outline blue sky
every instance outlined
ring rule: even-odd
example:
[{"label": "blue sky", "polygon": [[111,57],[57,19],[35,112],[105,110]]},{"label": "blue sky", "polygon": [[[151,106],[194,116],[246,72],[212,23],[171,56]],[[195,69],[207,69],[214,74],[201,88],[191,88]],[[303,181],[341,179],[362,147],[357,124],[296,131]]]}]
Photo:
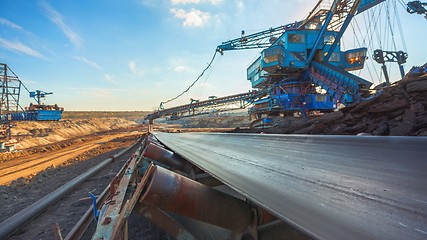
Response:
[{"label": "blue sky", "polygon": [[[55,92],[46,99],[46,103],[64,106],[66,110],[152,110],[158,107],[159,103],[177,95],[189,86],[206,66],[214,53],[216,46],[224,41],[238,37],[243,28],[247,34],[290,23],[304,18],[315,4],[317,0],[271,0],[267,1],[245,0],[94,0],[87,1],[73,0],[52,1],[3,0],[0,15],[0,62],[5,63],[16,73],[27,87],[32,90],[38,89]],[[246,78],[246,68],[258,57],[259,50],[226,52],[223,56],[217,56],[213,65],[190,92],[165,107],[188,103],[190,98],[205,99],[210,95],[223,96],[249,91],[250,85]],[[421,65],[426,62],[427,50],[425,43],[427,36],[427,20],[418,15],[409,15],[397,4],[398,10],[409,55],[408,62],[405,66],[407,70],[414,65]],[[27,105],[29,98],[24,93],[22,105]],[[391,77],[397,79],[395,72]],[[369,78],[367,73],[360,74]]]}]

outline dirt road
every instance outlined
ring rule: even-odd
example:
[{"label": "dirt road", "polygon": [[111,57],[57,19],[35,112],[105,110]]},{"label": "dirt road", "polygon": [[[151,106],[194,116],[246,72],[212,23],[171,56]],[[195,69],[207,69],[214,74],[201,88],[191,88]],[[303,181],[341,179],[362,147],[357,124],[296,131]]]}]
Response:
[{"label": "dirt road", "polygon": [[[28,156],[20,157],[9,161],[3,162],[0,166],[0,185],[9,185],[12,181],[22,177],[28,177],[34,174],[36,174],[51,166],[56,167],[86,152],[96,148],[114,139],[129,136],[129,133],[117,133],[115,134],[105,135],[98,138],[63,148],[53,152],[49,152]],[[138,134],[137,132],[133,134]]]}]

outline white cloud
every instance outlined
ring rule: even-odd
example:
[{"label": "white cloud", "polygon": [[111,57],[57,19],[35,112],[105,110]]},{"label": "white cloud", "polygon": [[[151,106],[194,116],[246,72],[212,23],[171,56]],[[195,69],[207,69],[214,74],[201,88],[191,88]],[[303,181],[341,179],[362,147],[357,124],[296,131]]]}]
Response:
[{"label": "white cloud", "polygon": [[183,25],[189,27],[193,26],[198,27],[202,27],[208,22],[211,17],[210,13],[208,12],[203,12],[197,9],[192,9],[188,11],[186,11],[183,9],[175,9],[174,7],[171,11],[175,16],[175,17],[180,19],[184,19]]},{"label": "white cloud", "polygon": [[243,0],[237,0],[236,3],[237,8],[241,11],[242,10],[243,10],[245,6]]},{"label": "white cloud", "polygon": [[43,59],[45,59],[45,58],[41,53],[18,41],[14,42],[12,42],[2,38],[0,38],[0,46],[2,46],[7,49],[14,50],[25,54]]},{"label": "white cloud", "polygon": [[4,18],[0,18],[0,24],[7,26],[14,29],[21,30],[22,30],[22,27]]},{"label": "white cloud", "polygon": [[128,65],[130,70],[133,72],[137,71],[136,70],[136,62],[132,60],[130,61],[129,61]]},{"label": "white cloud", "polygon": [[173,5],[186,4],[191,4],[189,3],[195,4],[200,3],[200,0],[171,0],[171,4]]},{"label": "white cloud", "polygon": [[224,1],[222,0],[171,0],[171,4],[173,5],[188,4],[197,4],[205,2],[215,5],[216,5]]},{"label": "white cloud", "polygon": [[223,2],[223,0],[209,0],[211,1],[207,1],[209,2],[213,4],[213,5],[217,5]]},{"label": "white cloud", "polygon": [[73,56],[73,58],[86,64],[94,68],[98,69],[102,68],[95,62],[87,59],[87,58],[75,56],[74,58]]},{"label": "white cloud", "polygon": [[109,74],[105,74],[104,77],[105,80],[111,83],[117,84],[116,77],[117,76]]},{"label": "white cloud", "polygon": [[40,4],[46,11],[50,20],[57,25],[66,36],[72,44],[76,46],[76,47],[80,47],[82,43],[82,40],[80,36],[76,33],[67,25],[64,22],[62,15],[53,8],[46,2],[42,1]]},{"label": "white cloud", "polygon": [[128,66],[132,73],[138,76],[141,76],[145,74],[143,73],[145,73],[143,69],[139,69],[137,66],[137,64],[135,60],[131,60],[128,62]]},{"label": "white cloud", "polygon": [[174,69],[174,71],[179,73],[182,72],[191,72],[194,70],[191,68],[186,66],[180,65],[178,67],[177,65]]}]

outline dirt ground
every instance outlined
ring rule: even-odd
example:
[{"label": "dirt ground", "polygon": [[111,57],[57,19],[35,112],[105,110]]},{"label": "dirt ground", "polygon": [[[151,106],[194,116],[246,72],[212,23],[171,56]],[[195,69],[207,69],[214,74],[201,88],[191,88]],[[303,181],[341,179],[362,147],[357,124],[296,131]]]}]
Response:
[{"label": "dirt ground", "polygon": [[70,160],[77,160],[77,158],[82,159],[85,155],[90,156],[109,149],[113,149],[118,146],[114,140],[140,134],[139,132],[135,131],[130,133],[111,133],[101,136],[94,136],[83,141],[75,141],[74,144],[52,151],[40,151],[39,153],[12,159],[3,162],[0,166],[0,185],[8,185],[14,180],[21,178],[31,178],[36,174],[48,168],[53,168],[65,165],[70,164]]},{"label": "dirt ground", "polygon": [[[0,195],[4,207],[0,208],[0,222],[11,216],[20,210],[28,206],[47,194],[114,154],[129,146],[138,139],[138,135],[131,135],[126,137],[116,138],[106,143],[100,147],[99,151],[94,152],[95,156],[88,156],[91,154],[86,154],[87,160],[83,155],[81,160],[76,160],[71,163],[43,171],[32,178],[28,178],[13,182],[10,186],[0,186]],[[110,182],[115,175],[136,149],[135,147],[116,160],[58,202],[23,228],[13,235],[10,239],[54,239],[53,226],[57,222],[60,226],[61,232],[64,238],[67,234],[88,208],[91,203],[78,199],[87,198],[89,192],[99,195]],[[146,237],[143,239],[168,239],[164,232],[155,227],[147,220],[137,215],[133,215],[131,228],[136,229],[133,236],[136,237],[142,232]],[[83,239],[90,239],[90,233]]]},{"label": "dirt ground", "polygon": [[[77,151],[73,152],[72,156],[67,157],[66,152],[74,148],[74,144],[58,150],[32,154],[21,158],[20,157],[1,163],[1,170],[3,174],[0,178],[0,182],[9,183],[0,185],[0,195],[3,200],[3,206],[0,210],[0,222],[13,214],[47,194],[96,164],[100,161],[112,155],[110,152],[130,146],[140,136],[136,135],[122,136],[118,138],[111,139],[103,144],[99,144],[98,138],[93,141],[88,140],[81,145],[77,147]],[[29,166],[31,167],[23,171],[11,171],[9,175],[7,171],[14,167],[14,163],[17,169]],[[53,164],[43,169],[44,163],[38,164],[39,158]],[[89,147],[91,143],[98,143],[99,146]],[[55,162],[59,158],[54,158],[58,155],[61,162]],[[34,173],[27,176],[30,171],[34,171]]]},{"label": "dirt ground", "polygon": [[119,118],[91,118],[93,119],[73,120],[47,121],[28,121],[16,122],[14,127],[12,129],[12,137],[18,140],[16,147],[19,150],[26,149],[32,147],[45,145],[55,143],[73,138],[85,136],[96,133],[132,127],[138,125],[135,122]]},{"label": "dirt ground", "polygon": [[[145,125],[138,125],[130,121],[119,119],[90,119],[88,120],[67,120],[56,122],[26,122],[18,123],[13,129],[13,135],[19,140],[18,151],[11,153],[0,153],[0,199],[2,199],[2,208],[0,208],[0,223],[18,212],[110,156],[129,146],[148,130]],[[59,223],[63,237],[67,234],[91,204],[78,199],[87,198],[90,191],[96,195],[102,192],[135,149],[133,149],[85,183],[54,205],[44,213],[13,235],[10,239],[54,239],[52,228],[55,223]],[[129,227],[129,235],[138,238],[142,235],[144,239],[170,239],[167,235],[147,220],[137,214],[132,214]],[[226,129],[190,129],[190,131],[223,131]],[[189,131],[189,129],[182,129],[173,127],[170,131],[174,132]],[[91,234],[83,238],[88,240]]]},{"label": "dirt ground", "polygon": [[[0,210],[0,223],[71,180],[109,157],[130,146],[147,131],[147,127],[122,119],[90,119],[88,120],[68,120],[56,122],[23,122],[15,126],[13,134],[20,140],[19,146],[20,150],[13,153],[0,153],[0,199],[2,199],[2,206]],[[69,194],[12,236],[9,239],[54,239],[53,224],[59,223],[63,237],[67,234],[88,208],[90,203],[78,199],[87,198],[90,191],[96,195],[101,193],[130,156],[136,149],[135,147],[111,164]],[[140,216],[133,214],[130,229],[134,237],[142,233],[146,236],[145,239],[168,239],[165,233]],[[90,239],[90,233],[86,238]]]}]

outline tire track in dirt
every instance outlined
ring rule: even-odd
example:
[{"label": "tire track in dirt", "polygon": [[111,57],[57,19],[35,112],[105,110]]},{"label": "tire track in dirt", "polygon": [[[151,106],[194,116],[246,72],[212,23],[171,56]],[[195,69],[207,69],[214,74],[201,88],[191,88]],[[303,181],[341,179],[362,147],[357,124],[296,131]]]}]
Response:
[{"label": "tire track in dirt", "polygon": [[98,147],[105,142],[111,141],[111,140],[125,136],[126,134],[112,134],[114,135],[103,136],[102,138],[91,141],[85,142],[78,146],[69,146],[51,153],[47,152],[41,155],[24,157],[16,159],[16,161],[10,161],[0,167],[0,185],[9,185],[12,181],[22,177],[27,177],[31,175],[42,171],[47,168],[51,166],[58,166],[86,152]]}]

